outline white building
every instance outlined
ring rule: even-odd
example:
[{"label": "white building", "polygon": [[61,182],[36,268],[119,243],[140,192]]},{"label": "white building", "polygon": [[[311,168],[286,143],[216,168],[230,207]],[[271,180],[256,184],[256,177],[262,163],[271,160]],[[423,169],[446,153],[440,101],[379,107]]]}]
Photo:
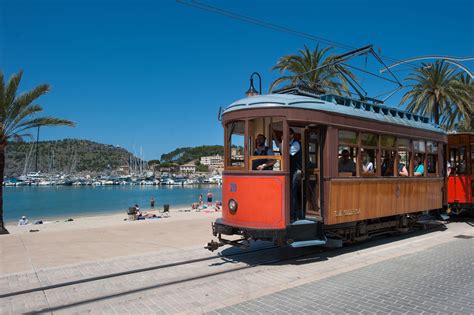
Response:
[{"label": "white building", "polygon": [[200,163],[208,166],[210,170],[223,168],[224,164],[223,156],[219,155],[216,155],[212,156],[207,156],[201,157]]},{"label": "white building", "polygon": [[187,174],[195,173],[196,171],[196,165],[193,163],[189,163],[180,166],[180,172],[183,173],[189,173]]}]

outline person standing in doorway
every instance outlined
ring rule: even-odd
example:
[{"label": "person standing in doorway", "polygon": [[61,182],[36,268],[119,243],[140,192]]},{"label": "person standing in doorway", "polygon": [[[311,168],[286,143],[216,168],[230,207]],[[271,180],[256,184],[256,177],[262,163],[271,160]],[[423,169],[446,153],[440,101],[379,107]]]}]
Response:
[{"label": "person standing in doorway", "polygon": [[[301,143],[295,139],[294,131],[291,127],[289,130],[290,139],[289,143],[290,165],[290,220],[293,222],[304,218],[304,214],[298,198],[301,179],[302,177],[302,160]],[[274,140],[281,149],[281,142],[278,141],[276,136],[274,134]]]}]

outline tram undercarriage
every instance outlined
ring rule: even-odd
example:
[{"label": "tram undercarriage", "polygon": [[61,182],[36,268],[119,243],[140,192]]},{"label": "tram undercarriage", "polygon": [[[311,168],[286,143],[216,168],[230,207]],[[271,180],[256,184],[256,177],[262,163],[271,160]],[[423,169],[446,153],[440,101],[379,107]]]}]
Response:
[{"label": "tram undercarriage", "polygon": [[[347,244],[363,241],[378,236],[397,233],[405,233],[417,226],[424,227],[434,221],[434,217],[427,213],[414,213],[347,223],[335,225],[325,225],[321,222],[306,220],[297,221],[290,225],[286,229],[272,230],[241,228],[229,226],[222,223],[222,220],[218,220],[212,224],[213,235],[218,237],[218,241],[212,241],[207,244],[206,248],[213,251],[224,245],[230,245],[240,247],[248,247],[251,241],[255,241],[259,240],[272,242],[278,246],[284,246],[288,245],[294,247],[316,246],[321,245],[331,247],[337,247]],[[236,234],[241,238],[233,239],[225,239],[223,235],[231,236]]]}]

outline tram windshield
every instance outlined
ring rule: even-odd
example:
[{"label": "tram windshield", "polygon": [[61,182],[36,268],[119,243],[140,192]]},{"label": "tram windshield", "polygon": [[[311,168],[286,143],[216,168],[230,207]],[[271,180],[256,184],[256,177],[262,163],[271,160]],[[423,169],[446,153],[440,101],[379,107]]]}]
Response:
[{"label": "tram windshield", "polygon": [[227,124],[227,132],[228,137],[227,142],[226,166],[230,168],[237,169],[243,169],[245,164],[244,155],[244,143],[245,125],[245,121],[234,121]]},{"label": "tram windshield", "polygon": [[282,163],[283,161],[280,146],[283,135],[283,119],[272,117],[261,117],[248,120],[247,122],[242,120],[230,122],[226,124],[226,169],[233,170],[264,171],[283,171]]},{"label": "tram windshield", "polygon": [[280,145],[283,132],[283,120],[278,118],[268,117],[262,117],[249,120],[248,143],[249,153],[249,169],[253,171],[282,171],[282,162]]}]

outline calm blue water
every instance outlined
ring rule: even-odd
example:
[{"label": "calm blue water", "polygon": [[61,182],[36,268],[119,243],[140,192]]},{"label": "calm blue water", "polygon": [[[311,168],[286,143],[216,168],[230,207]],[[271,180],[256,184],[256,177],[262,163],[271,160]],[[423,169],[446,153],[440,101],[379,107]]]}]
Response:
[{"label": "calm blue water", "polygon": [[156,200],[155,208],[163,209],[163,204],[170,204],[171,209],[184,205],[188,206],[197,201],[201,193],[205,201],[209,189],[214,195],[214,201],[221,200],[221,187],[213,185],[200,185],[188,187],[172,186],[168,187],[152,186],[63,186],[48,186],[4,187],[4,218],[6,222],[17,221],[23,214],[31,221],[42,219],[60,218],[110,213],[125,211],[131,206],[138,204],[143,211],[149,209],[151,196]]}]

